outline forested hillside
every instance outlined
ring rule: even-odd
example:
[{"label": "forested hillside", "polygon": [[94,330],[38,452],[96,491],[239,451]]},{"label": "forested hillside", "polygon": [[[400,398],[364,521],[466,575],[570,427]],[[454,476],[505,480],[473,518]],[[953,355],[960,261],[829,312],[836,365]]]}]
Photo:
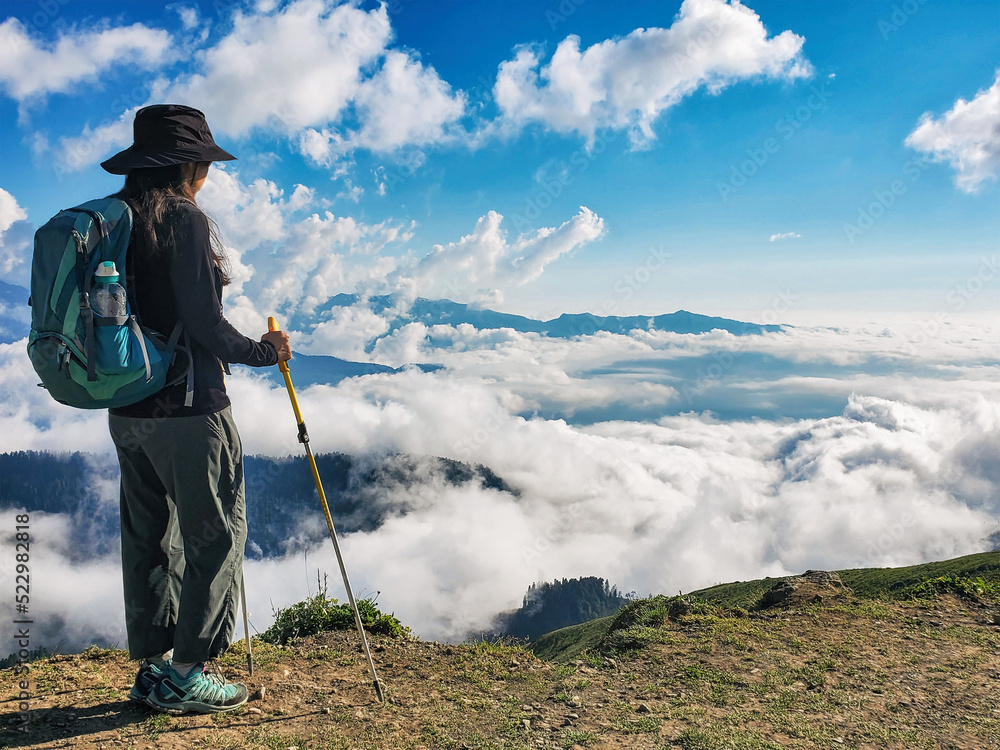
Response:
[{"label": "forested hillside", "polygon": [[532,640],[554,630],[614,614],[630,601],[630,597],[622,594],[605,579],[596,577],[585,577],[578,579],[564,579],[546,583],[532,583],[525,594],[521,608],[512,612],[503,613],[497,617],[496,635]]},{"label": "forested hillside", "polygon": [[[117,464],[80,453],[60,454],[19,451],[0,455],[0,510],[14,508],[62,514],[70,520],[75,537],[82,543],[73,545],[74,553],[83,556],[100,556],[117,548],[119,532]],[[322,454],[315,457],[338,532],[347,533],[377,529],[389,514],[405,514],[408,509],[396,491],[416,482],[443,481],[456,486],[471,483],[504,492],[518,493],[488,468],[435,457],[398,455],[359,458],[340,454]],[[310,470],[305,457],[274,458],[248,455],[245,459],[248,524],[247,557],[275,557],[326,537],[327,533]]]}]

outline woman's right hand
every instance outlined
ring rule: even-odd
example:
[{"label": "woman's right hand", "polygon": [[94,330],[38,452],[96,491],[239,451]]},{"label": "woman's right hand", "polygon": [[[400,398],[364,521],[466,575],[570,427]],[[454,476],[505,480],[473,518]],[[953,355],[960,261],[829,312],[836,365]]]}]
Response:
[{"label": "woman's right hand", "polygon": [[279,361],[286,361],[290,359],[292,354],[291,352],[288,333],[280,331],[270,331],[264,334],[260,340],[263,342],[269,342],[274,346],[277,352]]}]

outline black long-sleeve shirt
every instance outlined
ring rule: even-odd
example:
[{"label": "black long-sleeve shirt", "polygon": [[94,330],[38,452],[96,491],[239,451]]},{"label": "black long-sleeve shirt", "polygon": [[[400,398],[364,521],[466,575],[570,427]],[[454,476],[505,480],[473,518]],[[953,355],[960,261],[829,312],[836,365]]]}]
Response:
[{"label": "black long-sleeve shirt", "polygon": [[179,200],[167,212],[165,219],[173,228],[173,244],[152,255],[139,242],[129,248],[127,276],[132,308],[144,325],[166,336],[170,335],[178,318],[183,322],[184,342],[191,348],[194,365],[194,395],[192,407],[185,407],[186,382],[182,380],[135,404],[109,410],[112,415],[142,418],[181,417],[216,413],[230,404],[225,388],[223,363],[235,363],[258,367],[278,364],[275,346],[243,336],[224,318],[222,306],[222,279],[211,253],[211,235],[208,219],[198,207],[187,201]]}]

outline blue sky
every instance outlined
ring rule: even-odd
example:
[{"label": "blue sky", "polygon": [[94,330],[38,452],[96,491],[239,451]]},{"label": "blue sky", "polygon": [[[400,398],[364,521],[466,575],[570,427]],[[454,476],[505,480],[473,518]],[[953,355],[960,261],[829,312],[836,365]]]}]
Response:
[{"label": "blue sky", "polygon": [[[750,2],[742,6],[711,0],[680,2],[461,2],[401,0],[341,7],[329,0],[153,3],[7,0],[0,27],[0,111],[3,279],[25,284],[28,231],[61,207],[115,190],[121,179],[104,174],[96,163],[127,145],[133,109],[171,97],[205,110],[219,142],[242,158],[225,169],[226,182],[204,199],[246,267],[245,301],[288,311],[290,291],[280,292],[282,272],[295,265],[315,285],[306,289],[317,301],[336,292],[385,291],[384,281],[422,296],[444,296],[541,317],[567,312],[660,313],[682,308],[709,314],[758,315],[782,293],[792,293],[796,310],[933,312],[949,308],[948,292],[980,273],[1000,237],[997,176],[1000,171],[1000,2]],[[1000,308],[1000,286],[987,279],[966,309]],[[62,142],[83,136],[85,158]],[[313,215],[336,235],[308,231]],[[302,26],[270,37],[294,16]],[[107,140],[85,135],[109,125]],[[480,225],[492,210],[504,219]]]}]

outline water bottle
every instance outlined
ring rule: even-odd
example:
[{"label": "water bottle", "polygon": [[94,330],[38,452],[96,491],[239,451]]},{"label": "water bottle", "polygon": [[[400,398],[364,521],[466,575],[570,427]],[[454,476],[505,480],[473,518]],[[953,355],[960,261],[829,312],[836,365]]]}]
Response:
[{"label": "water bottle", "polygon": [[95,273],[95,282],[91,292],[91,306],[95,314],[104,317],[118,318],[127,316],[126,297],[125,289],[118,282],[119,274],[113,261],[103,261]]}]

